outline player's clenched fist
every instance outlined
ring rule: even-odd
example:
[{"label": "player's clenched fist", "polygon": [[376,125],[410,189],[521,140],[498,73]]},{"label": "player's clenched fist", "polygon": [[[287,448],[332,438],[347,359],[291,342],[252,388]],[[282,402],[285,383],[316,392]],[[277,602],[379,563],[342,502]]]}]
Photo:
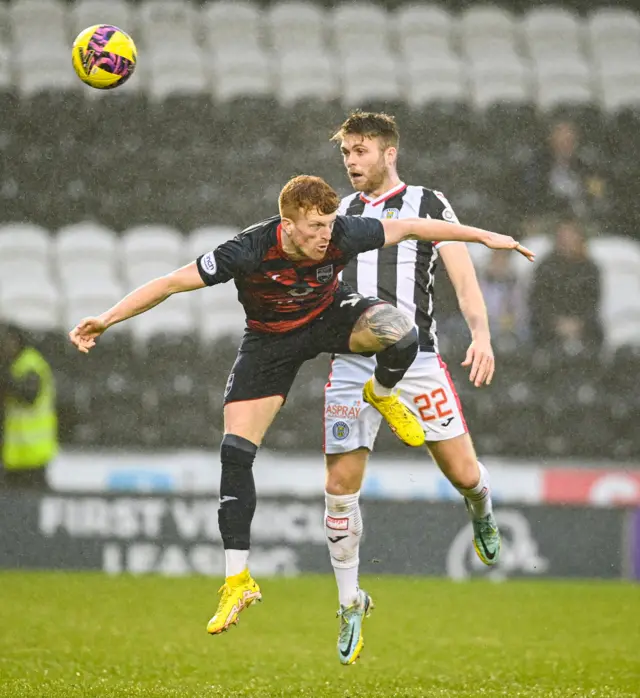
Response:
[{"label": "player's clenched fist", "polygon": [[98,317],[89,317],[82,320],[69,334],[71,342],[83,353],[88,353],[90,349],[94,347],[96,338],[102,334],[107,328],[106,324]]}]

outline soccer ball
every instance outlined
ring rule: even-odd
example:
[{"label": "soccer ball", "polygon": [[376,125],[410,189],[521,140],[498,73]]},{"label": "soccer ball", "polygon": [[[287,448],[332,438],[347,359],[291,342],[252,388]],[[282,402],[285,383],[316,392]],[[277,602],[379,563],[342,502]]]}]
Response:
[{"label": "soccer ball", "polygon": [[122,85],[130,78],[134,71],[137,58],[137,52],[133,40],[123,31],[113,25],[95,25],[81,32],[74,42],[72,50],[72,61],[75,71],[82,81],[94,88],[101,89],[111,89]]}]

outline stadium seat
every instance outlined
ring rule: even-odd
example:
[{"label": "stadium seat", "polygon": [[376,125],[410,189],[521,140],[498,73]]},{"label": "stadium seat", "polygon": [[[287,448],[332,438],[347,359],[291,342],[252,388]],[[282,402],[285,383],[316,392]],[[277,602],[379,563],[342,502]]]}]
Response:
[{"label": "stadium seat", "polygon": [[193,309],[194,305],[193,297],[195,293],[188,293],[176,294],[151,311],[133,318],[129,322],[132,335],[139,349],[151,341],[154,337],[171,335],[178,336],[193,334],[195,330],[194,315]]},{"label": "stadium seat", "polygon": [[30,37],[42,39],[47,36],[52,39],[64,39],[67,34],[67,3],[56,0],[14,0],[10,6],[10,17],[14,39],[21,43]]},{"label": "stadium seat", "polygon": [[185,260],[185,239],[178,231],[167,226],[159,226],[147,225],[133,227],[123,233],[121,241],[121,255],[124,263],[128,268],[139,263],[151,263],[160,262],[178,268]]},{"label": "stadium seat", "polygon": [[9,46],[3,44],[0,39],[0,93],[6,93],[12,91],[13,85],[11,50]]},{"label": "stadium seat", "polygon": [[418,57],[407,61],[404,70],[405,75],[406,93],[405,98],[412,107],[421,108],[426,105],[437,103],[449,105],[456,105],[465,102],[468,95],[465,72],[462,62],[452,54],[448,55],[443,54],[431,56],[430,60],[425,61]]},{"label": "stadium seat", "polygon": [[596,10],[591,13],[587,20],[587,30],[593,52],[598,53],[598,48],[610,50],[616,52],[621,46],[623,51],[632,46],[640,47],[640,15],[624,8],[609,7]]},{"label": "stadium seat", "polygon": [[183,44],[177,43],[169,50],[165,47],[150,51],[149,76],[147,87],[148,93],[153,100],[161,102],[170,97],[177,96],[181,97],[203,95],[210,92],[210,87],[207,62],[203,51],[196,45],[192,43]]},{"label": "stadium seat", "polygon": [[614,236],[600,236],[590,240],[588,244],[590,255],[601,267],[605,267],[625,273],[633,274],[637,273],[640,278],[640,242],[629,238]]},{"label": "stadium seat", "polygon": [[637,328],[640,324],[640,276],[636,273],[632,274],[626,273],[622,274],[616,269],[603,270],[602,277],[602,298],[600,312],[605,332],[605,341],[611,350],[630,342],[630,327]]},{"label": "stadium seat", "polygon": [[324,51],[326,44],[327,29],[326,24],[326,15],[322,8],[315,4],[293,0],[287,1],[277,2],[273,4],[265,11],[264,22],[268,30],[271,47],[287,52],[297,49],[303,49],[315,53]]},{"label": "stadium seat", "polygon": [[213,94],[221,103],[245,97],[266,97],[271,95],[272,91],[273,78],[267,54],[259,48],[248,50],[233,46],[228,47],[220,46],[212,53],[213,63]]},{"label": "stadium seat", "polygon": [[342,89],[341,100],[343,104],[350,107],[374,103],[395,102],[400,100],[401,92],[396,59],[394,54],[388,53],[377,53],[370,52],[347,53],[343,55],[340,66],[342,71]]},{"label": "stadium seat", "polygon": [[450,47],[455,22],[453,16],[442,6],[426,4],[416,4],[402,5],[390,18],[391,27],[395,32],[396,42],[406,54],[404,46],[410,44],[418,48],[419,44],[428,45],[434,42],[444,41],[447,47]]},{"label": "stadium seat", "polygon": [[640,349],[640,309],[633,311],[629,311],[615,317],[615,321],[605,322],[605,343],[610,352],[614,352],[623,347],[634,347]]},{"label": "stadium seat", "polygon": [[150,261],[138,258],[134,260],[123,259],[123,275],[125,286],[125,291],[129,292],[138,287],[151,280],[169,274],[179,266],[166,260],[156,260]]},{"label": "stadium seat", "polygon": [[575,106],[583,105],[592,103],[594,95],[591,72],[586,62],[582,59],[561,59],[557,56],[550,56],[534,62],[534,72],[537,86],[536,97],[538,106],[544,111],[550,111],[558,107]]},{"label": "stadium seat", "polygon": [[188,256],[190,260],[194,260],[203,254],[214,249],[221,244],[239,234],[240,230],[235,228],[216,226],[197,228],[188,236],[187,243]]},{"label": "stadium seat", "polygon": [[286,106],[290,106],[301,100],[312,99],[327,101],[338,97],[339,87],[334,65],[328,54],[324,52],[307,49],[295,53],[289,51],[277,54],[274,61],[276,69],[276,95],[280,103]]},{"label": "stadium seat", "polygon": [[508,11],[495,5],[481,5],[472,7],[462,12],[458,19],[457,28],[463,44],[468,44],[477,40],[489,39],[493,40],[501,39],[508,43],[514,44],[517,28],[513,15]]},{"label": "stadium seat", "polygon": [[524,62],[515,55],[505,62],[502,57],[489,54],[482,58],[477,58],[469,63],[469,73],[473,103],[476,108],[483,110],[497,104],[528,104],[531,100],[531,80],[529,72]]},{"label": "stadium seat", "polygon": [[640,49],[637,54],[622,56],[615,62],[611,62],[610,56],[595,69],[599,99],[603,110],[612,116],[626,109],[640,109]]},{"label": "stadium seat", "polygon": [[357,3],[344,3],[336,7],[329,15],[329,25],[335,46],[341,53],[350,52],[362,52],[362,45],[364,41],[370,46],[374,46],[377,52],[388,51],[390,46],[390,18],[382,7],[368,2],[359,2]]},{"label": "stadium seat", "polygon": [[205,344],[212,344],[227,337],[236,341],[242,336],[246,324],[244,311],[237,298],[237,292],[233,283],[229,282],[212,288],[196,292],[198,303],[196,318],[196,322],[199,338]]},{"label": "stadium seat", "polygon": [[256,3],[239,0],[223,0],[216,2],[207,2],[201,10],[201,19],[206,32],[208,45],[212,49],[235,46],[238,50],[248,47],[256,47],[261,45],[263,39],[262,32],[262,18],[261,13]]},{"label": "stadium seat", "polygon": [[177,35],[189,35],[196,39],[199,22],[199,15],[194,5],[187,0],[142,0],[139,6],[138,15],[138,25],[140,34],[148,40],[153,39],[161,39],[170,40]]},{"label": "stadium seat", "polygon": [[0,288],[0,317],[5,320],[36,331],[50,331],[60,328],[60,308],[58,292],[56,286],[45,277],[37,278],[37,284],[29,274],[24,274],[21,280],[12,280],[11,284],[3,283]]},{"label": "stadium seat", "polygon": [[106,2],[102,0],[77,0],[70,8],[70,16],[73,38],[86,28],[96,24],[110,24],[116,26],[131,36],[136,40],[138,24],[133,7],[125,0],[110,0]]},{"label": "stadium seat", "polygon": [[58,266],[65,265],[71,262],[81,263],[91,267],[98,264],[115,270],[117,265],[118,250],[118,238],[115,232],[100,224],[92,221],[86,221],[65,226],[58,231],[53,244],[53,251]]},{"label": "stadium seat", "polygon": [[11,263],[22,263],[26,265],[32,262],[41,262],[46,265],[50,264],[52,249],[52,239],[48,231],[37,225],[25,223],[11,223],[0,226],[0,264]]},{"label": "stadium seat", "polygon": [[9,44],[11,37],[11,22],[10,7],[8,3],[0,3],[0,44]]},{"label": "stadium seat", "polygon": [[561,7],[538,7],[526,13],[521,22],[521,26],[526,45],[531,56],[535,59],[543,57],[559,56],[563,57],[580,55],[582,51],[582,23],[578,16],[568,10]]},{"label": "stadium seat", "polygon": [[125,293],[123,285],[113,280],[97,277],[93,279],[74,277],[67,280],[67,284],[62,287],[61,299],[63,326],[69,330],[77,324],[82,318],[99,314],[111,307],[123,297]]},{"label": "stadium seat", "polygon": [[448,38],[439,36],[434,37],[415,35],[410,35],[403,38],[399,43],[399,53],[407,63],[411,63],[419,61],[428,62],[433,59],[438,60],[444,58],[448,58],[452,60],[457,59],[457,53],[452,50],[450,42]]},{"label": "stadium seat", "polygon": [[468,38],[462,46],[462,51],[467,58],[472,61],[503,63],[509,62],[513,60],[520,61],[520,57],[517,51],[513,40],[502,37],[493,38],[483,37]]},{"label": "stadium seat", "polygon": [[37,38],[26,45],[24,50],[18,53],[16,57],[16,70],[18,91],[24,98],[43,93],[49,93],[55,96],[60,96],[60,91],[73,92],[79,92],[82,84],[70,67],[70,55],[69,48],[62,42],[52,38],[45,44],[43,38]]}]

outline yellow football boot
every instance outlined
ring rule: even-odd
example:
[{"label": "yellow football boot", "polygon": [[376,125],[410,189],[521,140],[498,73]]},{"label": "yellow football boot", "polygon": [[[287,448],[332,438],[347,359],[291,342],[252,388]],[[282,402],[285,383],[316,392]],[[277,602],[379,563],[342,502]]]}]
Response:
[{"label": "yellow football boot", "polygon": [[394,434],[407,445],[414,447],[422,446],[425,442],[425,436],[423,428],[417,418],[395,394],[388,396],[379,396],[374,393],[373,386],[373,377],[363,387],[363,399],[381,413]]},{"label": "yellow football boot", "polygon": [[208,622],[207,629],[208,634],[218,634],[227,630],[231,624],[238,624],[238,618],[241,611],[256,601],[262,601],[262,596],[258,585],[251,577],[247,568],[240,574],[227,578],[218,592],[221,596],[216,613]]}]

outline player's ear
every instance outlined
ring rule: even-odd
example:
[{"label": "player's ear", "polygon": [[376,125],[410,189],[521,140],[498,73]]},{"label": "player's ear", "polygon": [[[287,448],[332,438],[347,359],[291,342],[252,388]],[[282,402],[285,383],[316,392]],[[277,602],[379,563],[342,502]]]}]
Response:
[{"label": "player's ear", "polygon": [[391,146],[386,149],[385,154],[385,159],[388,166],[392,166],[396,164],[397,158],[397,148]]},{"label": "player's ear", "polygon": [[281,216],[281,224],[283,229],[289,234],[291,231],[294,224],[293,220],[287,217],[283,216]]}]

